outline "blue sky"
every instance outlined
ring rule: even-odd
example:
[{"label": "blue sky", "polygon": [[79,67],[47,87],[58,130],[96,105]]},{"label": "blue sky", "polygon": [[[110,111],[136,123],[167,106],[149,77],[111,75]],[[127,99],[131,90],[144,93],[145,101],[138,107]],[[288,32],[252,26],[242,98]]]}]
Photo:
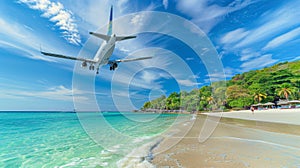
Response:
[{"label": "blue sky", "polygon": [[[203,31],[210,40],[218,53],[218,57],[222,64],[227,79],[236,74],[286,61],[300,60],[300,12],[296,7],[300,5],[300,1],[288,0],[284,1],[256,0],[166,0],[139,1],[135,0],[88,0],[84,1],[62,0],[14,0],[0,2],[0,57],[1,61],[0,72],[0,110],[70,110],[74,109],[73,96],[89,110],[89,94],[96,95],[97,102],[102,110],[129,110],[142,107],[143,102],[163,94],[167,95],[174,91],[187,90],[207,85],[216,78],[219,74],[208,74],[202,60],[183,42],[173,37],[156,33],[147,32],[138,34],[138,39],[121,42],[117,45],[112,58],[123,58],[129,55],[148,56],[147,54],[154,54],[157,59],[119,65],[119,69],[114,72],[109,71],[109,66],[103,66],[100,70],[100,74],[94,78],[95,93],[90,93],[84,89],[74,88],[73,73],[75,62],[71,61],[46,57],[40,54],[40,45],[46,51],[78,56],[90,40],[89,31],[95,31],[107,24],[110,5],[114,5],[114,18],[119,18],[136,12],[149,11],[169,12],[190,21]],[[136,15],[131,21],[136,23],[134,29],[140,29],[145,25],[139,24],[140,15]],[[113,27],[115,32],[129,30],[134,28],[127,25]],[[94,77],[92,72],[83,71],[83,76]],[[101,40],[97,40],[97,44],[101,45]],[[163,26],[150,23],[154,26]],[[180,71],[183,66],[185,70]]]}]

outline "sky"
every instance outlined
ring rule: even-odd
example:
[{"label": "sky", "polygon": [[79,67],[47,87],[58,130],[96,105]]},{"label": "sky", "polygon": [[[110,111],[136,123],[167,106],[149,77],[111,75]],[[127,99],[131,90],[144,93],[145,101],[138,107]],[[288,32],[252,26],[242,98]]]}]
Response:
[{"label": "sky", "polygon": [[[175,91],[187,91],[207,85],[212,81],[221,80],[219,72],[214,73],[215,69],[221,68],[225,79],[229,79],[233,76],[241,73],[270,66],[280,62],[300,60],[300,11],[295,7],[300,5],[300,1],[288,0],[283,1],[261,0],[145,0],[88,0],[84,1],[64,0],[12,0],[10,1],[0,1],[0,111],[11,110],[58,111],[83,110],[122,111],[138,109],[147,101],[154,99],[162,95],[168,95]],[[117,34],[136,33],[138,38],[117,43],[111,59],[117,59],[152,55],[154,59],[128,63],[120,63],[117,71],[109,71],[109,66],[101,66],[99,75],[80,68],[80,62],[47,57],[40,54],[40,50],[73,56],[92,57],[103,41],[90,37],[89,31],[96,31],[105,33],[108,22],[110,5],[114,6],[114,16],[113,33]]]}]

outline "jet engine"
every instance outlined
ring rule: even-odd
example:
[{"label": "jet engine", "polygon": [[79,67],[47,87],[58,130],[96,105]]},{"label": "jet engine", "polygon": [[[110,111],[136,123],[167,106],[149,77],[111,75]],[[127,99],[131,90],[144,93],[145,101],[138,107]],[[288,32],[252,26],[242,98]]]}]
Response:
[{"label": "jet engine", "polygon": [[85,62],[82,62],[81,67],[86,68],[87,66],[87,62],[83,61]]},{"label": "jet engine", "polygon": [[110,65],[110,70],[113,70],[114,71],[118,66],[117,62],[112,62]]}]

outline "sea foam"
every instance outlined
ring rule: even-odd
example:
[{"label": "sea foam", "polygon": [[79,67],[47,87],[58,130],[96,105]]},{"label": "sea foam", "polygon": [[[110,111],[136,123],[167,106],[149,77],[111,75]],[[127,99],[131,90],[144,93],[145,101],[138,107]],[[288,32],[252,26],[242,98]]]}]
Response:
[{"label": "sea foam", "polygon": [[133,168],[131,167],[140,168],[154,168],[155,166],[151,164],[151,161],[153,158],[152,150],[159,145],[159,143],[164,139],[162,138],[157,138],[151,142],[145,144],[133,150],[132,152],[127,155],[122,159],[117,162],[117,166],[121,168]]}]

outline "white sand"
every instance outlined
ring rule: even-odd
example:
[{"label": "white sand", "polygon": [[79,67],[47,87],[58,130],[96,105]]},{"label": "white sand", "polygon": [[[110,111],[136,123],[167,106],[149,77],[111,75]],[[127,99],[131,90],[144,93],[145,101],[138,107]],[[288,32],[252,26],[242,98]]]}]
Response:
[{"label": "white sand", "polygon": [[220,117],[231,118],[249,120],[260,121],[267,122],[280,123],[287,124],[300,125],[300,109],[271,109],[267,110],[255,110],[253,114],[250,110],[239,111],[216,113],[202,113],[211,116],[216,116]]},{"label": "white sand", "polygon": [[[198,138],[200,131],[204,128],[203,126],[207,119],[204,115],[199,115],[195,121],[192,127],[188,132],[177,144],[170,146],[170,142],[174,139],[178,138],[178,136],[173,136],[167,137],[160,143],[158,147],[153,150],[154,156],[152,163],[159,168],[166,167],[209,168],[207,167],[224,168],[248,168],[253,167],[257,168],[272,167],[300,167],[300,143],[299,145],[300,137],[299,126],[293,125],[286,125],[269,123],[258,124],[254,122],[242,121],[231,121],[231,119],[222,120],[209,138],[204,142],[200,143]],[[285,122],[289,120],[285,115],[296,115],[299,119],[300,111],[296,110],[296,111],[283,110],[281,111],[263,111],[257,112],[252,116],[251,111],[237,112],[230,112],[225,115],[233,115],[233,118],[242,117],[249,120],[249,116],[253,117],[256,115],[256,118],[250,118],[256,120],[260,117],[261,120],[270,115],[275,117],[271,117],[273,122],[278,122],[280,116],[284,116]],[[281,132],[282,128],[285,132]],[[182,126],[178,128],[181,130]],[[215,113],[214,115],[219,115]]]}]

